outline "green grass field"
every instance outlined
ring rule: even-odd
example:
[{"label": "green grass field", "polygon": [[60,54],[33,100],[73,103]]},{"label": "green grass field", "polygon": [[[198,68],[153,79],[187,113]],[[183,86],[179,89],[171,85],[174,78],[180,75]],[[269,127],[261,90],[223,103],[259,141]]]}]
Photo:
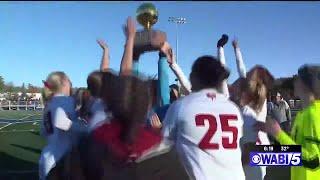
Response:
[{"label": "green grass field", "polygon": [[5,111],[0,111],[0,119],[13,119],[17,120],[18,119],[31,119],[29,120],[37,119],[41,119],[42,113],[41,111],[17,111],[13,110],[11,111],[3,110]]},{"label": "green grass field", "polygon": [[[9,125],[6,123],[0,123],[0,179],[12,180],[19,179],[25,179],[27,180],[38,179],[38,162],[41,151],[45,144],[45,141],[39,134],[40,127],[39,122],[35,122],[21,123],[13,123]],[[0,111],[0,119],[6,119],[17,120],[21,119],[26,120],[37,120],[41,119],[41,112],[35,111]]]}]

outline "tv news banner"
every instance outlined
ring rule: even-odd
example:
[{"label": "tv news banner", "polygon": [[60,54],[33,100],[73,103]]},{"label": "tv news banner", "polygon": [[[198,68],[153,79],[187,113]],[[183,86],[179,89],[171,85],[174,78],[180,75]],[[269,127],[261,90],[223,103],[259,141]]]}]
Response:
[{"label": "tv news banner", "polygon": [[250,152],[250,166],[302,166],[301,151],[301,146],[299,145],[256,145],[254,149]]}]

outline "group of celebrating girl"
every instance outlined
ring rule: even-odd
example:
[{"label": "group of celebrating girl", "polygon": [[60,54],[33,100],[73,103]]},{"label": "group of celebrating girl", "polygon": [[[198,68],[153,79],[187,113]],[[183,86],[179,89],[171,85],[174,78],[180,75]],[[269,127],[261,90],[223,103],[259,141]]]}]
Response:
[{"label": "group of celebrating girl", "polygon": [[[171,48],[168,42],[159,45],[158,81],[142,76],[138,66],[138,60],[134,60],[135,21],[129,17],[124,29],[126,41],[119,74],[109,68],[109,49],[102,40],[97,41],[103,50],[100,70],[92,72],[87,79],[87,88],[72,95],[72,84],[65,72],[52,72],[44,82],[47,99],[40,133],[47,138],[47,145],[42,151],[39,163],[39,173],[40,179],[187,179],[210,180],[214,179],[235,180],[263,180],[266,174],[266,167],[249,167],[249,153],[253,146],[270,144],[267,134],[271,135],[281,144],[295,144],[302,145],[303,167],[292,168],[291,179],[304,180],[314,180],[320,177],[319,161],[320,147],[320,65],[303,65],[295,78],[295,95],[303,100],[304,108],[297,116],[290,135],[284,132],[272,115],[267,115],[267,95],[272,86],[274,78],[268,70],[261,66],[255,66],[247,73],[242,57],[238,41],[233,39],[232,44],[234,48],[239,77],[231,86],[227,82],[230,72],[226,66],[224,47],[228,41],[228,35],[223,35],[217,44],[218,51],[217,57],[209,55],[198,57],[194,63],[188,80],[176,62]],[[180,82],[181,89],[175,85],[169,86],[168,69],[172,70]]]}]

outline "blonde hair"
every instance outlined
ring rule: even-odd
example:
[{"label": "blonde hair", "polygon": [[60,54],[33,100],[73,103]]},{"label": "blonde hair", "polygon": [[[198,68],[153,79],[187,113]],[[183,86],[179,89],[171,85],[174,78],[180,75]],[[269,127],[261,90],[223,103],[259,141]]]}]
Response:
[{"label": "blonde hair", "polygon": [[63,86],[63,80],[68,79],[69,79],[67,75],[63,72],[60,71],[56,71],[49,74],[46,80],[45,82],[44,80],[45,85],[44,92],[43,90],[44,99],[46,100],[50,99],[53,95],[55,93],[59,91]]}]

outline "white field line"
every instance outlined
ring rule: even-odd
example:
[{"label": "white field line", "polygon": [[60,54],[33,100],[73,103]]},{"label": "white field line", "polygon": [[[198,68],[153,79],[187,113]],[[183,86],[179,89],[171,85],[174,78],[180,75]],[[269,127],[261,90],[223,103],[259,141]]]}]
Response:
[{"label": "white field line", "polygon": [[0,126],[0,128],[7,125],[8,124],[10,123],[5,122],[7,123],[2,123],[1,121]]},{"label": "white field line", "polygon": [[[39,122],[43,120],[30,120],[32,121],[17,122],[13,123],[9,123],[4,126],[0,127],[0,130],[1,130],[11,125],[19,124],[28,123],[34,123]],[[16,132],[20,132],[31,131],[35,131],[32,129],[30,130],[16,130],[12,131],[14,130],[8,131],[0,131],[0,132],[13,132],[11,131]],[[32,124],[34,125],[36,124]]]},{"label": "white field line", "polygon": [[34,129],[28,130],[17,130],[13,129],[15,130],[5,131],[0,131],[0,133],[10,133],[23,132],[34,132],[35,130]]},{"label": "white field line", "polygon": [[7,125],[0,127],[0,130],[5,128],[13,124],[14,123],[8,123]]},{"label": "white field line", "polygon": [[28,115],[20,119],[17,120],[22,120],[26,119],[30,117],[32,117],[32,115]]},{"label": "white field line", "polygon": [[16,124],[29,123],[39,122],[43,120],[30,120],[30,121],[16,122],[14,123]]},{"label": "white field line", "polygon": [[[2,120],[8,120],[8,121],[13,120],[23,120],[33,116],[37,116],[40,114],[32,114],[34,115],[30,114],[28,115],[25,116],[25,117],[18,119],[5,118],[5,119],[2,118]],[[0,119],[1,119],[1,118],[0,117]]]}]

